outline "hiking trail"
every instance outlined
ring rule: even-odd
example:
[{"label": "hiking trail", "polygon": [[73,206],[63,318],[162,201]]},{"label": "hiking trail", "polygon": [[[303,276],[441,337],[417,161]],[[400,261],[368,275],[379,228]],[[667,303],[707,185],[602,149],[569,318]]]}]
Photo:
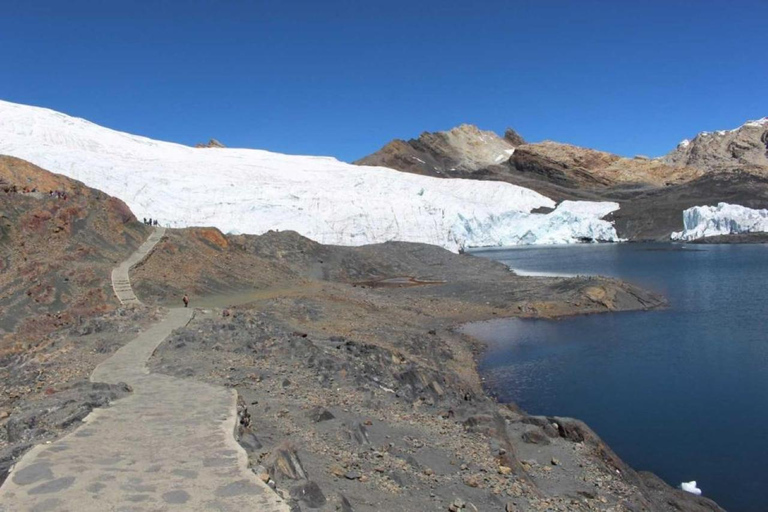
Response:
[{"label": "hiking trail", "polygon": [[[108,511],[234,511],[288,512],[289,506],[249,469],[247,454],[235,439],[237,394],[233,390],[196,381],[149,373],[146,363],[156,349],[174,330],[185,326],[193,317],[193,309],[169,309],[165,317],[148,328],[95,368],[90,378],[91,382],[127,383],[134,392],[106,407],[93,410],[75,431],[54,442],[35,446],[17,462],[0,490],[0,512],[39,511],[101,512]],[[165,228],[157,228],[138,250],[112,271],[112,285],[122,304],[141,305],[130,285],[128,271],[149,254],[165,232]]]}]

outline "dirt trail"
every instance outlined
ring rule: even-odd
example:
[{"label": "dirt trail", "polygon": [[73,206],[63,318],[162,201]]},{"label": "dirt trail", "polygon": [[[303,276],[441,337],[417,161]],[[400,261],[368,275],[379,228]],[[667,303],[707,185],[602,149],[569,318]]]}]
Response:
[{"label": "dirt trail", "polygon": [[[164,318],[143,332],[95,369],[91,377],[93,382],[128,383],[133,389],[132,395],[91,413],[80,428],[54,443],[36,446],[21,458],[0,490],[0,512],[34,511],[118,511],[215,510],[226,511],[259,510],[264,512],[289,511],[288,506],[248,468],[247,455],[234,438],[237,416],[235,391],[223,387],[157,374],[149,374],[146,364],[156,348],[176,329],[185,326],[193,316],[192,309],[171,309]],[[155,231],[145,244],[113,272],[113,286],[118,297],[125,304],[139,304],[127,280],[128,270],[148,255],[165,231],[161,228]]]}]

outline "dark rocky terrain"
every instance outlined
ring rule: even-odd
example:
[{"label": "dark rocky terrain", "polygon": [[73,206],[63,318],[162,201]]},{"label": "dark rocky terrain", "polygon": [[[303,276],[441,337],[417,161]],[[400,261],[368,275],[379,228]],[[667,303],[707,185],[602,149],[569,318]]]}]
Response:
[{"label": "dark rocky terrain", "polygon": [[[660,299],[621,282],[599,278],[525,278],[513,275],[501,264],[420,244],[392,243],[354,248],[322,246],[292,232],[247,236],[223,236],[214,230],[189,229],[172,232],[132,275],[143,301],[173,305],[185,291],[200,309],[192,323],[161,345],[152,363],[153,370],[236,388],[242,399],[241,435],[255,471],[293,501],[296,510],[372,510],[384,506],[391,510],[462,510],[720,510],[712,503],[670,488],[651,475],[637,473],[625,465],[584,424],[572,419],[531,417],[511,405],[499,405],[485,394],[474,360],[483,347],[454,328],[463,322],[510,315],[553,316],[662,306]],[[199,262],[222,262],[211,266]]]},{"label": "dark rocky terrain", "polygon": [[[670,233],[683,229],[682,212],[691,206],[714,205],[722,201],[758,208],[768,208],[768,183],[764,179],[768,174],[768,120],[748,123],[735,130],[699,134],[691,141],[684,142],[666,156],[655,159],[639,156],[628,158],[596,150],[554,142],[526,143],[514,131],[504,138],[466,125],[446,132],[428,133],[409,141],[396,140],[375,153],[354,163],[364,165],[381,165],[405,171],[447,178],[463,178],[502,181],[533,189],[557,201],[566,200],[616,201],[622,206],[614,215],[618,236],[633,241],[669,241]],[[506,158],[492,161],[480,157],[489,153],[504,154],[499,148],[506,142],[512,151]],[[473,138],[474,144],[456,143],[456,133],[480,133],[484,136]]]},{"label": "dark rocky terrain", "polygon": [[[21,301],[35,281],[57,283],[50,293],[63,298],[15,307],[5,340],[8,349],[0,367],[3,385],[0,406],[0,480],[16,458],[32,444],[55,438],[74,428],[90,410],[130,393],[130,387],[93,384],[86,380],[93,368],[156,319],[164,305],[178,306],[181,294],[188,293],[198,310],[195,319],[161,345],[150,364],[153,371],[235,387],[241,397],[239,436],[255,472],[274,485],[299,510],[494,510],[720,510],[713,502],[673,489],[653,476],[628,468],[586,425],[574,419],[533,417],[511,405],[501,405],[485,394],[474,360],[484,347],[455,328],[463,323],[503,316],[557,316],[663,307],[664,299],[617,280],[598,278],[537,278],[516,276],[499,263],[420,244],[390,243],[356,248],[323,246],[291,232],[271,232],[261,236],[226,236],[213,229],[170,230],[144,263],[131,272],[136,291],[149,306],[118,308],[107,288],[109,269],[137,247],[148,230],[116,201],[73,182],[14,160],[11,175],[37,188],[51,180],[71,191],[64,203],[81,205],[84,211],[61,219],[51,196],[12,193],[4,210],[7,266],[2,269],[2,296]],[[95,276],[81,288],[97,290],[87,308],[68,297],[78,297],[81,290],[55,276],[77,275],[87,264]],[[31,337],[24,328],[39,311],[61,314],[64,320]],[[14,280],[26,259],[38,261],[31,281]],[[39,210],[52,214],[44,220],[22,228]],[[66,258],[75,248],[89,258]]]}]

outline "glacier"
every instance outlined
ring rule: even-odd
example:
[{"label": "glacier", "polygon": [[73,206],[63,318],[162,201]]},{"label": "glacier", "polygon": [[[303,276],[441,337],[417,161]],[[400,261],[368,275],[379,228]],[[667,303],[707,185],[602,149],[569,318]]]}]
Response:
[{"label": "glacier", "polygon": [[695,206],[684,211],[683,216],[684,230],[679,232],[673,232],[671,236],[672,240],[687,241],[713,236],[745,233],[768,232],[768,209],[753,209],[742,206],[722,202],[715,206]]},{"label": "glacier", "polygon": [[[619,241],[613,225],[602,217],[619,208],[617,203],[566,201],[560,204],[532,190],[502,182],[433,178],[380,167],[351,165],[329,157],[287,155],[254,149],[196,148],[116,131],[52,110],[0,101],[0,153],[24,159],[42,168],[73,178],[123,200],[139,218],[150,217],[169,227],[212,226],[228,233],[261,234],[270,230],[293,230],[323,244],[360,245],[395,240],[436,244],[453,251],[471,247],[528,244],[563,244],[588,240]],[[540,207],[555,208],[547,214],[531,212]]]}]

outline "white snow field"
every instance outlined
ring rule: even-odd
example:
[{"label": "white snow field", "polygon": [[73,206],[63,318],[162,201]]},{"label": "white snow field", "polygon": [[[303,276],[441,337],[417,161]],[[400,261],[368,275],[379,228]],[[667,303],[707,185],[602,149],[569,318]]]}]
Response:
[{"label": "white snow field", "polygon": [[675,232],[670,235],[673,240],[689,241],[711,236],[746,233],[768,232],[768,209],[759,210],[721,202],[716,206],[696,206],[683,211],[684,230],[680,232]]},{"label": "white snow field", "polygon": [[532,190],[500,182],[431,178],[380,167],[355,166],[329,157],[295,156],[250,149],[194,148],[116,131],[51,110],[0,101],[0,153],[21,158],[48,170],[72,178],[124,200],[138,218],[150,217],[169,227],[214,226],[227,233],[261,234],[269,230],[292,230],[324,244],[359,245],[396,240],[436,244],[455,251],[463,247],[511,245],[573,243],[587,238],[600,241],[619,241],[612,224],[600,218],[619,207],[617,203],[565,202],[548,214],[531,214],[531,209],[556,206],[552,200]]}]

